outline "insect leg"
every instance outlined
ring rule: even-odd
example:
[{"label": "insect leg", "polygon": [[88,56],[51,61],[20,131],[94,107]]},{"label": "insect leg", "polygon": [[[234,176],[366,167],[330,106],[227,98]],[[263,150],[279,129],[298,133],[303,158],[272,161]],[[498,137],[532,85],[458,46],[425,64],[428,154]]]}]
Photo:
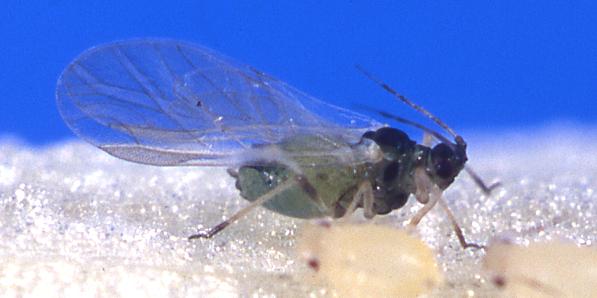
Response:
[{"label": "insect leg", "polygon": [[356,193],[354,194],[353,199],[341,219],[345,219],[352,215],[360,202],[363,202],[364,215],[368,220],[376,215],[373,211],[373,201],[374,199],[372,186],[370,180],[365,180],[360,183]]},{"label": "insect leg", "polygon": [[287,189],[300,183],[296,180],[301,178],[295,179],[289,179],[278,185],[277,187],[266,193],[252,202],[247,206],[241,209],[234,214],[229,218],[220,223],[213,227],[207,230],[201,231],[199,233],[192,235],[187,238],[190,240],[200,238],[210,238],[215,235],[234,222],[241,218],[256,207],[261,205]]},{"label": "insect leg", "polygon": [[440,189],[432,183],[430,179],[425,172],[424,168],[416,168],[415,171],[415,179],[416,191],[415,196],[418,201],[424,205],[411,219],[409,226],[413,227],[417,225],[424,216],[434,207],[438,200],[440,200],[442,194]]},{"label": "insect leg", "polygon": [[446,213],[450,222],[463,249],[471,247],[480,249],[485,247],[484,246],[473,243],[466,242],[462,230],[458,224],[453,214],[443,199],[441,191],[431,181],[422,168],[417,168],[415,174],[415,183],[417,188],[417,192],[415,195],[418,201],[425,204],[411,219],[409,226],[414,228],[427,213],[439,202]]},{"label": "insect leg", "polygon": [[462,230],[457,222],[455,217],[453,213],[451,211],[444,200],[440,199],[439,202],[440,205],[446,213],[450,221],[458,239],[460,244],[461,245],[463,249],[470,248],[484,249],[486,247],[485,246],[474,243],[469,243],[466,241],[464,236]]},{"label": "insect leg", "polygon": [[374,198],[372,185],[371,185],[370,181],[366,180],[367,181],[363,182],[362,188],[363,192],[363,202],[364,214],[365,218],[370,219],[374,217],[375,213],[373,209]]},{"label": "insect leg", "polygon": [[496,182],[488,186],[485,183],[470,167],[466,166],[465,165],[465,170],[477,185],[482,190],[484,194],[489,195],[494,188],[501,186],[501,182]]}]

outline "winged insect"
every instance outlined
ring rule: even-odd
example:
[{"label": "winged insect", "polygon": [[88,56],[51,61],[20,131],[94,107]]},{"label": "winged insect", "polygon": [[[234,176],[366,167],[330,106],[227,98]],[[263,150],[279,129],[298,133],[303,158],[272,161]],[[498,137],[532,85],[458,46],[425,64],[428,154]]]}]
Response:
[{"label": "winged insect", "polygon": [[[251,203],[228,219],[210,229],[188,238],[210,238],[257,206],[261,206],[282,214],[298,218],[343,217],[357,208],[363,208],[366,217],[385,214],[402,207],[412,193],[424,205],[410,221],[414,227],[441,198],[442,191],[448,187],[464,167],[485,191],[490,191],[475,174],[464,166],[467,159],[465,141],[443,122],[424,109],[396,92],[384,83],[363,72],[400,100],[427,116],[453,137],[453,142],[440,134],[419,124],[385,113],[379,115],[422,129],[440,142],[434,146],[414,142],[401,130],[386,126],[367,116],[323,102],[251,67],[234,61],[204,47],[180,41],[163,39],[133,39],[105,44],[88,49],[68,65],[58,81],[56,93],[58,107],[65,122],[75,133],[97,147],[118,158],[139,163],[160,166],[224,166],[235,179],[241,196]],[[446,204],[440,203],[448,213],[463,247],[478,246],[466,242]]]}]

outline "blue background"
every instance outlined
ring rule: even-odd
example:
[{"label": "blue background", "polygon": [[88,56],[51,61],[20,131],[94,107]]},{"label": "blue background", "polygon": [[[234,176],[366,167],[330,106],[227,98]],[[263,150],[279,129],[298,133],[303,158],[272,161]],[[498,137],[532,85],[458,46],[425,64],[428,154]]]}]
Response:
[{"label": "blue background", "polygon": [[271,74],[315,96],[346,107],[364,104],[381,108],[409,118],[419,117],[403,105],[396,103],[380,89],[354,70],[354,64],[361,64],[401,92],[429,109],[457,129],[485,130],[542,125],[561,120],[590,124],[595,124],[597,84],[597,1],[470,1],[466,3],[451,1],[435,2],[369,1],[241,1],[179,1],[172,5],[169,1],[24,1],[2,0],[0,10],[0,135],[14,135],[34,144],[45,144],[74,136],[62,122],[55,106],[54,91],[56,81],[63,68],[84,49],[100,43],[134,37],[169,37],[200,43]]}]

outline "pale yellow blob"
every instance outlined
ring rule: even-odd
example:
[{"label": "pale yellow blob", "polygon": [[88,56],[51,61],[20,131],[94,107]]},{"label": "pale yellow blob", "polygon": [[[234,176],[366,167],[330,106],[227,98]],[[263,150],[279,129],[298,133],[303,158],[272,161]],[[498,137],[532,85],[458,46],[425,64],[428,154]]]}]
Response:
[{"label": "pale yellow blob", "polygon": [[498,283],[498,286],[503,287],[505,296],[512,297],[597,297],[597,247],[579,247],[573,244],[553,242],[555,243],[534,243],[527,247],[501,243],[490,246],[484,261],[484,268],[491,273],[493,281]]},{"label": "pale yellow blob", "polygon": [[339,297],[413,297],[429,291],[443,282],[443,277],[438,268],[432,252],[419,238],[409,235],[406,231],[384,226],[369,224],[356,224],[337,223],[324,225],[318,224],[309,224],[303,228],[300,246],[300,252],[319,277],[324,278],[338,293]]}]

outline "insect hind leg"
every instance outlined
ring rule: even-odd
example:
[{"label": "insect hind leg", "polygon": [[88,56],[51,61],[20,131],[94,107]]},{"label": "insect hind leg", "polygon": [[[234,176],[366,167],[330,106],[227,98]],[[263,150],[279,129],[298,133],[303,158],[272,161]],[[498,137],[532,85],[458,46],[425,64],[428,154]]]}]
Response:
[{"label": "insect hind leg", "polygon": [[301,183],[300,180],[302,176],[297,176],[297,179],[289,179],[278,185],[277,187],[266,193],[238,211],[229,218],[216,225],[209,229],[201,231],[188,237],[189,240],[197,239],[202,238],[211,238],[233,223],[241,218],[254,209],[254,208],[263,204],[275,197],[277,195],[285,191],[291,187]]}]

